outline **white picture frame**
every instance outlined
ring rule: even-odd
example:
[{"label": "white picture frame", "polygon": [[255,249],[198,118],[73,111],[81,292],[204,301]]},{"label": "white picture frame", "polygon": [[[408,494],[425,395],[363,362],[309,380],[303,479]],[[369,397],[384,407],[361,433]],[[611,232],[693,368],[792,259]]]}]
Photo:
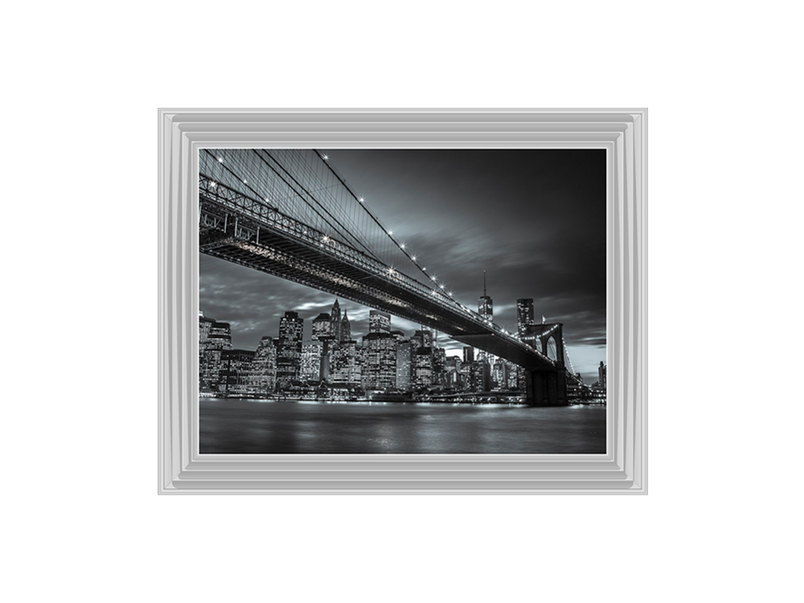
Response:
[{"label": "white picture frame", "polygon": [[[159,109],[159,422],[159,494],[431,493],[436,494],[522,493],[563,494],[596,493],[647,494],[647,109],[430,109],[412,110],[366,109],[303,110],[289,109]],[[349,147],[440,148],[606,148],[607,154],[607,454],[503,455],[320,455],[198,454],[198,150],[205,147],[322,148]]]}]

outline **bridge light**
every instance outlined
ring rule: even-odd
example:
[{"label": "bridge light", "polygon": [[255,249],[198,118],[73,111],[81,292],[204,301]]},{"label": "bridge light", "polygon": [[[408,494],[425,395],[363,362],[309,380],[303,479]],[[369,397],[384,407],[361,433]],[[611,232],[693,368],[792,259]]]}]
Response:
[{"label": "bridge light", "polygon": [[223,158],[221,157],[219,157],[217,158],[220,163],[223,163]]},{"label": "bridge light", "polygon": [[388,235],[393,235],[393,231],[392,230],[388,230]]},{"label": "bridge light", "polygon": [[426,271],[427,270],[425,266],[424,268],[423,266],[422,271]]},{"label": "bridge light", "polygon": [[440,286],[441,289],[444,289],[445,287],[444,283],[443,285],[442,283]]},{"label": "bridge light", "polygon": [[414,254],[414,256],[412,256],[412,260],[415,261],[417,260],[417,258]]},{"label": "bridge light", "polygon": [[360,197],[359,200],[362,203],[366,202],[365,201],[363,197]]},{"label": "bridge light", "polygon": [[323,159],[326,160],[328,159],[328,155],[323,155]]},{"label": "bridge light", "polygon": [[210,184],[210,186],[214,188],[215,187],[217,186],[217,183],[213,181],[211,181]]},{"label": "bridge light", "polygon": [[403,249],[405,249],[405,244],[403,243],[399,246]]},{"label": "bridge light", "polygon": [[245,184],[247,184],[247,180],[244,179],[243,182]]}]

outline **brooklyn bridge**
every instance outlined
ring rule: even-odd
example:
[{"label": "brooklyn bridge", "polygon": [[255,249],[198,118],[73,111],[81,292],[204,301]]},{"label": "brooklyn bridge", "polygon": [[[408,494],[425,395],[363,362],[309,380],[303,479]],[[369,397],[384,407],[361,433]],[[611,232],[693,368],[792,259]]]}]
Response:
[{"label": "brooklyn bridge", "polygon": [[456,299],[447,285],[439,280],[435,266],[427,267],[370,208],[370,201],[356,194],[325,153],[310,149],[207,149],[199,152],[199,246],[202,253],[333,294],[434,329],[465,345],[472,346],[523,367],[528,403],[540,406],[567,405],[567,380],[574,381],[561,323],[530,325],[524,335],[510,332]]}]

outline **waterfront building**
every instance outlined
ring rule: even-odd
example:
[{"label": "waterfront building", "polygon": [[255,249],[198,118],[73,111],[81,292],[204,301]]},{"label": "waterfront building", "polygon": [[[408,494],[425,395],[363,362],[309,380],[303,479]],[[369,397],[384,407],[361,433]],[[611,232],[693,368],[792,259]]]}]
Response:
[{"label": "waterfront building", "polygon": [[467,365],[473,363],[475,358],[474,357],[474,348],[471,346],[463,346],[463,363]]},{"label": "waterfront building", "polygon": [[300,377],[301,360],[303,329],[303,320],[295,311],[287,311],[280,320],[279,335],[277,342],[277,388],[286,389],[291,386],[292,381],[298,381]]},{"label": "waterfront building", "polygon": [[411,359],[411,345],[410,341],[399,341],[397,345],[396,362],[396,387],[402,391],[408,391],[411,387],[412,362]]},{"label": "waterfront building", "polygon": [[446,350],[442,348],[434,347],[431,352],[432,356],[432,385],[442,388],[446,386]]},{"label": "waterfront building", "polygon": [[397,376],[396,372],[397,340],[388,332],[374,331],[363,337],[364,362],[363,375],[363,383],[366,388],[382,390],[396,387]]},{"label": "waterfront building", "polygon": [[492,389],[497,390],[505,390],[507,386],[507,373],[508,369],[505,360],[497,357],[492,366]]},{"label": "waterfront building", "polygon": [[333,348],[330,353],[330,381],[333,385],[348,386],[356,386],[361,384],[361,368],[358,357],[358,351],[357,342],[353,340],[342,341]]},{"label": "waterfront building", "polygon": [[536,324],[534,318],[534,313],[533,298],[519,298],[517,301],[517,332],[520,336],[524,335],[527,327]]},{"label": "waterfront building", "polygon": [[324,343],[320,340],[313,340],[303,345],[302,350],[300,376],[302,381],[319,381],[321,377],[321,365]]},{"label": "waterfront building", "polygon": [[371,309],[369,316],[369,333],[390,333],[391,318],[390,314]]},{"label": "waterfront building", "polygon": [[432,384],[432,355],[431,348],[427,347],[418,347],[412,355],[412,384],[414,389],[429,388]]},{"label": "waterfront building", "polygon": [[272,337],[268,336],[263,336],[255,352],[253,362],[253,366],[258,379],[257,391],[258,395],[267,397],[274,392],[276,383],[276,348]]},{"label": "waterfront building", "polygon": [[225,394],[226,384],[222,374],[224,367],[222,360],[222,351],[232,350],[230,323],[218,322],[199,314],[199,393],[209,395]]},{"label": "waterfront building", "polygon": [[255,355],[255,351],[236,349],[222,350],[221,361],[223,366],[222,375],[225,386],[225,397],[253,397],[259,395],[260,379],[254,367],[253,362]]},{"label": "waterfront building", "polygon": [[460,379],[462,363],[459,357],[455,356],[451,356],[445,359],[445,376],[444,381],[445,387],[454,390],[460,390]]}]

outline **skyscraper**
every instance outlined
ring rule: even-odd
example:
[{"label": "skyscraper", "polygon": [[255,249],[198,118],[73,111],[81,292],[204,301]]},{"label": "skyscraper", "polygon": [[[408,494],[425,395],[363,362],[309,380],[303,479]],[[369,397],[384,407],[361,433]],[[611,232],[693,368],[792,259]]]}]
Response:
[{"label": "skyscraper", "polygon": [[280,389],[286,389],[292,381],[299,380],[300,374],[303,328],[303,320],[295,311],[287,311],[284,316],[280,319],[279,334],[277,345],[277,384]]},{"label": "skyscraper", "polygon": [[493,303],[492,298],[487,295],[486,284],[486,272],[484,271],[484,285],[483,296],[479,297],[478,308],[478,312],[482,318],[493,321]]},{"label": "skyscraper", "polygon": [[371,310],[369,317],[369,333],[390,333],[390,329],[391,319],[389,314],[375,310]]},{"label": "skyscraper", "polygon": [[471,346],[463,346],[463,364],[472,364],[474,361],[474,348]]},{"label": "skyscraper", "polygon": [[273,392],[275,388],[276,376],[276,349],[272,338],[268,336],[263,336],[256,350],[253,362],[254,368],[258,381],[258,394],[266,396]]},{"label": "skyscraper", "polygon": [[373,332],[363,337],[363,348],[365,352],[365,364],[363,370],[363,387],[380,390],[395,387],[397,380],[396,368],[397,358],[397,339],[388,332]]},{"label": "skyscraper", "polygon": [[330,313],[331,321],[331,334],[334,338],[336,342],[340,342],[342,338],[341,337],[341,315],[339,303],[337,299],[334,304]]},{"label": "skyscraper", "polygon": [[341,321],[340,336],[340,341],[343,342],[351,340],[351,329],[346,310],[344,311],[343,317]]},{"label": "skyscraper", "polygon": [[322,337],[332,335],[332,323],[330,315],[327,313],[320,313],[312,322],[312,332],[311,339],[315,341],[320,340]]},{"label": "skyscraper", "polygon": [[534,315],[533,298],[519,298],[517,301],[517,331],[520,336],[524,334],[527,327],[535,324]]}]

